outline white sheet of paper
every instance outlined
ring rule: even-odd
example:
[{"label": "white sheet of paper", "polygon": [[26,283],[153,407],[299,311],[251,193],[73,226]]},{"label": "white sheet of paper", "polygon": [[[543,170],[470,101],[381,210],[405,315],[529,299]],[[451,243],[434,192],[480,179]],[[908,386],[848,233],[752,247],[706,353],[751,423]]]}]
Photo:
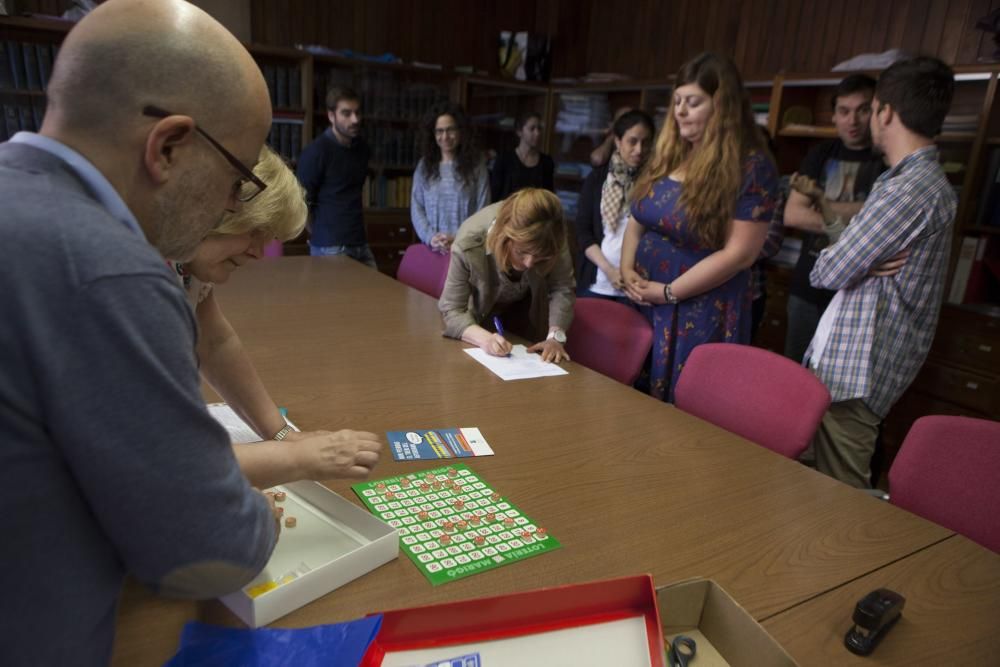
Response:
[{"label": "white sheet of paper", "polygon": [[232,441],[236,443],[244,443],[259,442],[260,438],[232,409],[231,407],[224,403],[208,404],[208,409],[212,417],[216,419],[228,432]]},{"label": "white sheet of paper", "polygon": [[[225,428],[229,434],[231,441],[235,443],[247,443],[260,442],[261,438],[249,425],[238,416],[232,408],[225,403],[212,403],[207,406],[211,416]],[[286,422],[295,430],[300,430],[286,418]]]},{"label": "white sheet of paper", "polygon": [[567,371],[557,364],[542,361],[541,355],[533,353],[528,353],[524,345],[514,345],[510,357],[498,357],[490,355],[478,348],[466,348],[464,351],[495,374],[505,381],[535,378],[548,376],[567,375]]}]

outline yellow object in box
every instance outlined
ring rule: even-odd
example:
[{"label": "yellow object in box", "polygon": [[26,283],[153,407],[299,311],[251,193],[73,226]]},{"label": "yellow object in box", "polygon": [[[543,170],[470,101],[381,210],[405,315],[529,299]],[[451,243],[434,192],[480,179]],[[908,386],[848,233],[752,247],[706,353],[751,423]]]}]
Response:
[{"label": "yellow object in box", "polygon": [[274,581],[270,581],[254,586],[245,590],[246,594],[251,598],[256,598],[265,593],[275,589],[280,585]]}]

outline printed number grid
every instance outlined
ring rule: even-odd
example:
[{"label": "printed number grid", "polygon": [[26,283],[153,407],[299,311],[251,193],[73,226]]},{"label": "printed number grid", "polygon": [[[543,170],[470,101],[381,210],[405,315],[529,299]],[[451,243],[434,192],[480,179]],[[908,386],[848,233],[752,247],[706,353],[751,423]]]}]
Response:
[{"label": "printed number grid", "polygon": [[538,526],[507,499],[500,495],[464,464],[453,465],[406,475],[356,484],[352,488],[369,510],[398,531],[403,551],[434,586],[445,583],[554,550],[561,546],[558,541]]}]

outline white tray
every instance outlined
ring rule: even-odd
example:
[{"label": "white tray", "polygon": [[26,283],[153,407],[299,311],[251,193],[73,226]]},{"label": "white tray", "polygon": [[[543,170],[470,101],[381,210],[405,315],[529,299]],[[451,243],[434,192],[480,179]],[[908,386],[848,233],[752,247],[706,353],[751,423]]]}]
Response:
[{"label": "white tray", "polygon": [[[264,570],[241,591],[225,596],[219,599],[250,627],[266,625],[378,567],[398,557],[399,538],[394,528],[318,483],[309,481],[300,481],[276,487],[272,491],[283,490],[287,498],[277,505],[284,508],[281,533],[274,551]],[[298,524],[293,528],[284,527],[284,517],[294,516]]]}]

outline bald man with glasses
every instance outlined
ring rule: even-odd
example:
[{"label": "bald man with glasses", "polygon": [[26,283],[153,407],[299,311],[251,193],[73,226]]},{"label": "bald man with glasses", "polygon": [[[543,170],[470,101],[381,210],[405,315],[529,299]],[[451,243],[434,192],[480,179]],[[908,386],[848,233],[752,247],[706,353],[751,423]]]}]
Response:
[{"label": "bald man with glasses", "polygon": [[272,121],[268,95],[258,66],[235,38],[200,9],[179,0],[107,0],[70,31],[55,62],[44,123],[38,134],[20,133],[0,147],[0,232],[12,250],[0,265],[0,350],[3,372],[0,376],[0,506],[7,525],[0,547],[0,586],[5,598],[0,617],[0,665],[103,665],[110,660],[118,596],[126,572],[162,594],[209,599],[241,588],[265,566],[279,529],[268,500],[249,484],[237,465],[226,431],[209,416],[201,396],[195,352],[196,324],[182,289],[162,258],[186,261],[228,211],[236,211],[268,185],[251,173]]}]

